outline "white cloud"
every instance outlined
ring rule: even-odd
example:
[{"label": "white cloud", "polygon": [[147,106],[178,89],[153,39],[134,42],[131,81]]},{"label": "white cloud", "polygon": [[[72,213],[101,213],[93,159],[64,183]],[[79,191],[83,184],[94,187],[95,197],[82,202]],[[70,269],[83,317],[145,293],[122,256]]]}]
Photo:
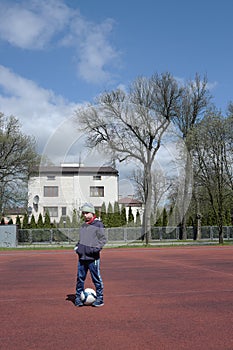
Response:
[{"label": "white cloud", "polygon": [[85,135],[78,131],[78,127],[74,122],[74,114],[80,105],[68,102],[60,96],[55,95],[52,91],[41,88],[32,81],[24,78],[16,74],[7,68],[0,65],[0,111],[7,116],[13,115],[18,119],[21,124],[23,133],[35,137],[38,147],[38,151],[46,157],[50,159],[53,163],[58,165],[63,162],[78,162],[80,156],[82,162],[86,165],[104,165],[106,161],[106,155],[101,155],[98,151],[87,149],[84,145]]},{"label": "white cloud", "polygon": [[51,134],[54,133],[59,124],[72,116],[77,105],[67,102],[61,97],[56,95],[51,91],[42,88],[38,86],[32,81],[25,79],[11,71],[7,68],[3,66],[0,66],[0,86],[3,92],[0,96],[0,111],[7,115],[13,115],[18,118],[22,126],[22,129],[25,134],[34,136],[38,143],[39,150],[41,151]]},{"label": "white cloud", "polygon": [[77,72],[78,76],[89,83],[101,83],[111,81],[112,75],[109,68],[119,60],[119,54],[113,47],[109,41],[108,38],[113,28],[113,20],[107,19],[99,24],[93,23],[82,17],[78,9],[72,9],[65,4],[62,0],[35,0],[33,1],[23,1],[19,3],[4,2],[0,3],[0,12],[5,14],[1,17],[0,26],[0,38],[12,45],[21,49],[34,50],[40,50],[62,45],[64,48],[69,47],[73,49],[76,56]]},{"label": "white cloud", "polygon": [[207,88],[211,91],[215,89],[216,89],[216,86],[217,88],[219,84],[217,84],[219,83],[215,81],[213,82],[208,82],[207,84]]},{"label": "white cloud", "polygon": [[86,26],[80,26],[78,22],[74,30],[75,33],[79,39],[77,43],[78,45],[78,58],[79,62],[78,67],[78,74],[84,79],[88,82],[98,83],[98,82],[111,80],[110,74],[105,67],[113,62],[118,60],[118,54],[113,48],[108,41],[107,38],[112,29],[113,25],[113,21],[107,20],[99,25],[94,25],[96,24],[85,22]]},{"label": "white cloud", "polygon": [[19,4],[15,3],[3,2],[0,6],[1,13],[5,15],[1,17],[0,28],[0,35],[2,39],[7,41],[14,46],[25,49],[42,49],[47,45],[55,34],[64,28],[68,21],[70,16],[70,11],[62,2],[50,0],[51,1],[26,1]]}]

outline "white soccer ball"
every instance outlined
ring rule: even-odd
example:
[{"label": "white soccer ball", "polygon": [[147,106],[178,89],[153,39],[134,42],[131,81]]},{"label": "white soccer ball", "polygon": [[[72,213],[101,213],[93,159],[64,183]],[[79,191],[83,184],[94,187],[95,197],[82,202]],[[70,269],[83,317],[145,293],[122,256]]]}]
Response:
[{"label": "white soccer ball", "polygon": [[92,305],[93,303],[96,299],[96,293],[94,289],[90,288],[87,288],[83,291],[82,291],[80,296],[81,300],[82,301],[84,305]]}]

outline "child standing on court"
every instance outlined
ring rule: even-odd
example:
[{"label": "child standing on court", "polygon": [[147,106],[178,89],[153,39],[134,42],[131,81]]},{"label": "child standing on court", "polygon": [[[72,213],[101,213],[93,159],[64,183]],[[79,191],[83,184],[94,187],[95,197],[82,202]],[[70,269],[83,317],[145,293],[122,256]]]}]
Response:
[{"label": "child standing on court", "polygon": [[76,296],[75,305],[80,307],[84,305],[80,298],[81,292],[84,291],[84,286],[85,280],[89,270],[91,277],[96,289],[96,293],[97,299],[91,306],[99,307],[104,305],[103,294],[103,284],[102,279],[100,273],[100,252],[106,242],[103,223],[96,217],[95,213],[95,209],[92,203],[85,203],[81,208],[82,214],[85,221],[82,225],[79,232],[79,241],[76,245],[75,250],[79,257],[77,273]]}]

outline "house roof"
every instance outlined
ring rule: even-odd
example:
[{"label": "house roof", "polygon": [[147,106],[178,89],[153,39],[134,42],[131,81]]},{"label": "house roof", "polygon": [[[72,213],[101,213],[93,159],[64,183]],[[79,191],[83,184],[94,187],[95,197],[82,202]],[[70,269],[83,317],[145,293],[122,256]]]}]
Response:
[{"label": "house roof", "polygon": [[45,167],[40,167],[39,169],[39,173],[42,174],[57,174],[70,175],[75,174],[86,175],[90,174],[107,175],[117,175],[118,177],[118,171],[112,167],[102,167],[104,166],[96,167],[75,166],[47,166]]},{"label": "house roof", "polygon": [[14,208],[8,208],[4,209],[4,214],[7,215],[22,215],[26,214],[27,210],[25,208],[21,208],[18,207]]},{"label": "house roof", "polygon": [[120,198],[119,200],[119,204],[122,204],[126,206],[137,207],[142,207],[142,202],[138,200],[131,197],[123,197],[125,198]]}]

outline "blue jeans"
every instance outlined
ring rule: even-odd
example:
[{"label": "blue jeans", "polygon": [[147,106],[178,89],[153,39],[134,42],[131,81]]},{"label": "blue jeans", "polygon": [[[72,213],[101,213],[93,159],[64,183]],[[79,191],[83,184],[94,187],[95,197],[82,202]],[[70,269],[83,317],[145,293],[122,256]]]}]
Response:
[{"label": "blue jeans", "polygon": [[97,300],[99,301],[103,301],[103,284],[102,279],[100,273],[100,259],[97,260],[91,261],[83,260],[79,260],[78,265],[77,279],[76,290],[76,299],[80,299],[80,295],[83,290],[85,289],[84,286],[85,280],[89,269],[91,277],[96,289]]}]

